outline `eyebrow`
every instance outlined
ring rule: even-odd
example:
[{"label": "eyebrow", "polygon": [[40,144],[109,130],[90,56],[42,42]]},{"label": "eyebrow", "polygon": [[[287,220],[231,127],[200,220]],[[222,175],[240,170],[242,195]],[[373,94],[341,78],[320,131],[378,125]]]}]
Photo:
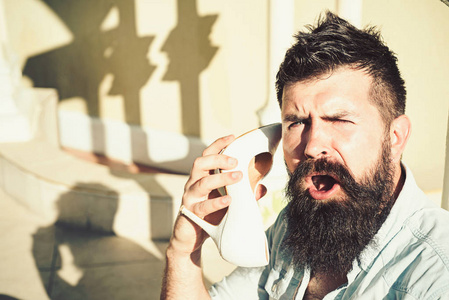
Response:
[{"label": "eyebrow", "polygon": [[[319,118],[321,118],[325,120],[335,120],[347,117],[353,117],[357,115],[353,112],[345,110],[340,110],[329,114],[324,114],[324,115]],[[303,121],[311,118],[309,117],[311,116],[303,117],[299,116],[295,114],[288,114],[284,116],[283,121],[286,122],[294,122]]]},{"label": "eyebrow", "polygon": [[339,111],[337,111],[333,113],[329,114],[326,114],[322,117],[323,119],[332,120],[344,118],[349,116],[350,117],[355,116],[355,113],[349,111],[343,110]]},{"label": "eyebrow", "polygon": [[283,121],[286,122],[292,122],[292,123],[309,119],[309,117],[299,117],[298,115],[294,114],[288,114],[284,116]]}]

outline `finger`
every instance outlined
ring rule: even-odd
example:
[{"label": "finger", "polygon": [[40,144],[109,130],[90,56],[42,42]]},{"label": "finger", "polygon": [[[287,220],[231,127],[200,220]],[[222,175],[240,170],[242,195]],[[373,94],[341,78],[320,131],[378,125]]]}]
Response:
[{"label": "finger", "polygon": [[194,162],[191,172],[191,179],[192,183],[195,182],[205,176],[209,175],[211,170],[212,171],[217,169],[230,170],[237,166],[237,159],[224,155],[220,155],[216,154],[217,155],[210,155],[202,157],[197,158]]},{"label": "finger", "polygon": [[191,185],[201,178],[210,174],[213,170],[218,169],[223,169],[228,170],[233,168],[238,164],[235,160],[227,156],[219,156],[218,153],[224,148],[235,140],[234,135],[230,135],[225,137],[219,138],[203,151],[203,155],[195,160],[191,171],[191,175],[185,186],[184,190],[186,191]]},{"label": "finger", "polygon": [[215,141],[203,151],[203,156],[205,156],[213,154],[217,154],[235,140],[235,136],[233,135],[228,135],[228,136],[220,138]]},{"label": "finger", "polygon": [[196,214],[198,217],[203,218],[216,212],[228,207],[231,201],[231,197],[227,195],[220,197],[203,201],[197,203],[192,206],[192,212]]},{"label": "finger", "polygon": [[221,173],[208,176],[202,178],[192,185],[187,192],[187,198],[198,199],[203,199],[207,197],[212,191],[224,186],[230,185],[236,183],[242,179],[242,172],[238,171],[235,172]]}]

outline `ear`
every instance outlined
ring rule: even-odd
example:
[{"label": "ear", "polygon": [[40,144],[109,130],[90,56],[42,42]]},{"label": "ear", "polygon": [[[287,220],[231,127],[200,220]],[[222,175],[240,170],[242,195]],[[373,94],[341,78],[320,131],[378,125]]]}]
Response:
[{"label": "ear", "polygon": [[411,122],[407,115],[402,115],[394,119],[390,127],[390,136],[392,156],[392,160],[396,163],[400,162],[402,154],[404,150],[410,135],[411,131]]}]

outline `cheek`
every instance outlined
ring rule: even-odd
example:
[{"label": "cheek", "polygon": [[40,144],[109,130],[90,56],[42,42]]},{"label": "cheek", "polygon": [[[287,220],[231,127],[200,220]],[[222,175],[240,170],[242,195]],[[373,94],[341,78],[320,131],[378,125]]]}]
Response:
[{"label": "cheek", "polygon": [[303,151],[299,148],[301,148],[300,143],[300,139],[292,139],[291,137],[283,135],[283,150],[284,158],[288,168],[291,172],[293,172],[298,164],[301,158],[301,153],[303,153]]},{"label": "cheek", "polygon": [[283,150],[284,160],[288,170],[291,172],[293,172],[295,168],[295,162],[296,160],[292,157],[291,152],[289,152],[284,146]]},{"label": "cheek", "polygon": [[370,133],[364,133],[366,134],[355,135],[350,138],[352,139],[339,140],[337,148],[341,157],[342,157],[348,167],[356,178],[360,178],[365,175],[367,171],[372,169],[373,165],[377,162],[381,148],[381,137]]}]

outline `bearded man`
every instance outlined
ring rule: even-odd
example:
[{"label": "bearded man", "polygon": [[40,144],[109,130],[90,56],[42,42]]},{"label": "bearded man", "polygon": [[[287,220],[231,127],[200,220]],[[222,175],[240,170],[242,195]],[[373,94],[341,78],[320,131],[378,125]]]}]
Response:
[{"label": "bearded man", "polygon": [[[170,244],[167,250],[167,265],[162,292],[162,299],[449,299],[449,214],[429,201],[415,183],[412,173],[400,160],[410,134],[410,121],[404,113],[406,93],[395,56],[382,41],[379,33],[373,28],[359,30],[342,19],[329,12],[315,26],[297,34],[297,41],[288,51],[277,75],[277,96],[281,109],[284,158],[290,177],[286,190],[288,204],[267,232],[270,254],[269,266],[256,268],[238,268],[207,292],[202,281],[201,262],[201,246],[207,236],[201,229],[182,215],[178,217]],[[203,156],[196,160],[185,188],[183,205],[200,217],[218,223],[221,210],[226,208],[232,200],[229,196],[217,196],[216,188],[238,182],[243,175],[238,172],[214,174],[210,171],[218,168],[232,170],[236,165],[236,159],[218,153],[235,139],[232,135],[218,140],[205,150]]]}]

